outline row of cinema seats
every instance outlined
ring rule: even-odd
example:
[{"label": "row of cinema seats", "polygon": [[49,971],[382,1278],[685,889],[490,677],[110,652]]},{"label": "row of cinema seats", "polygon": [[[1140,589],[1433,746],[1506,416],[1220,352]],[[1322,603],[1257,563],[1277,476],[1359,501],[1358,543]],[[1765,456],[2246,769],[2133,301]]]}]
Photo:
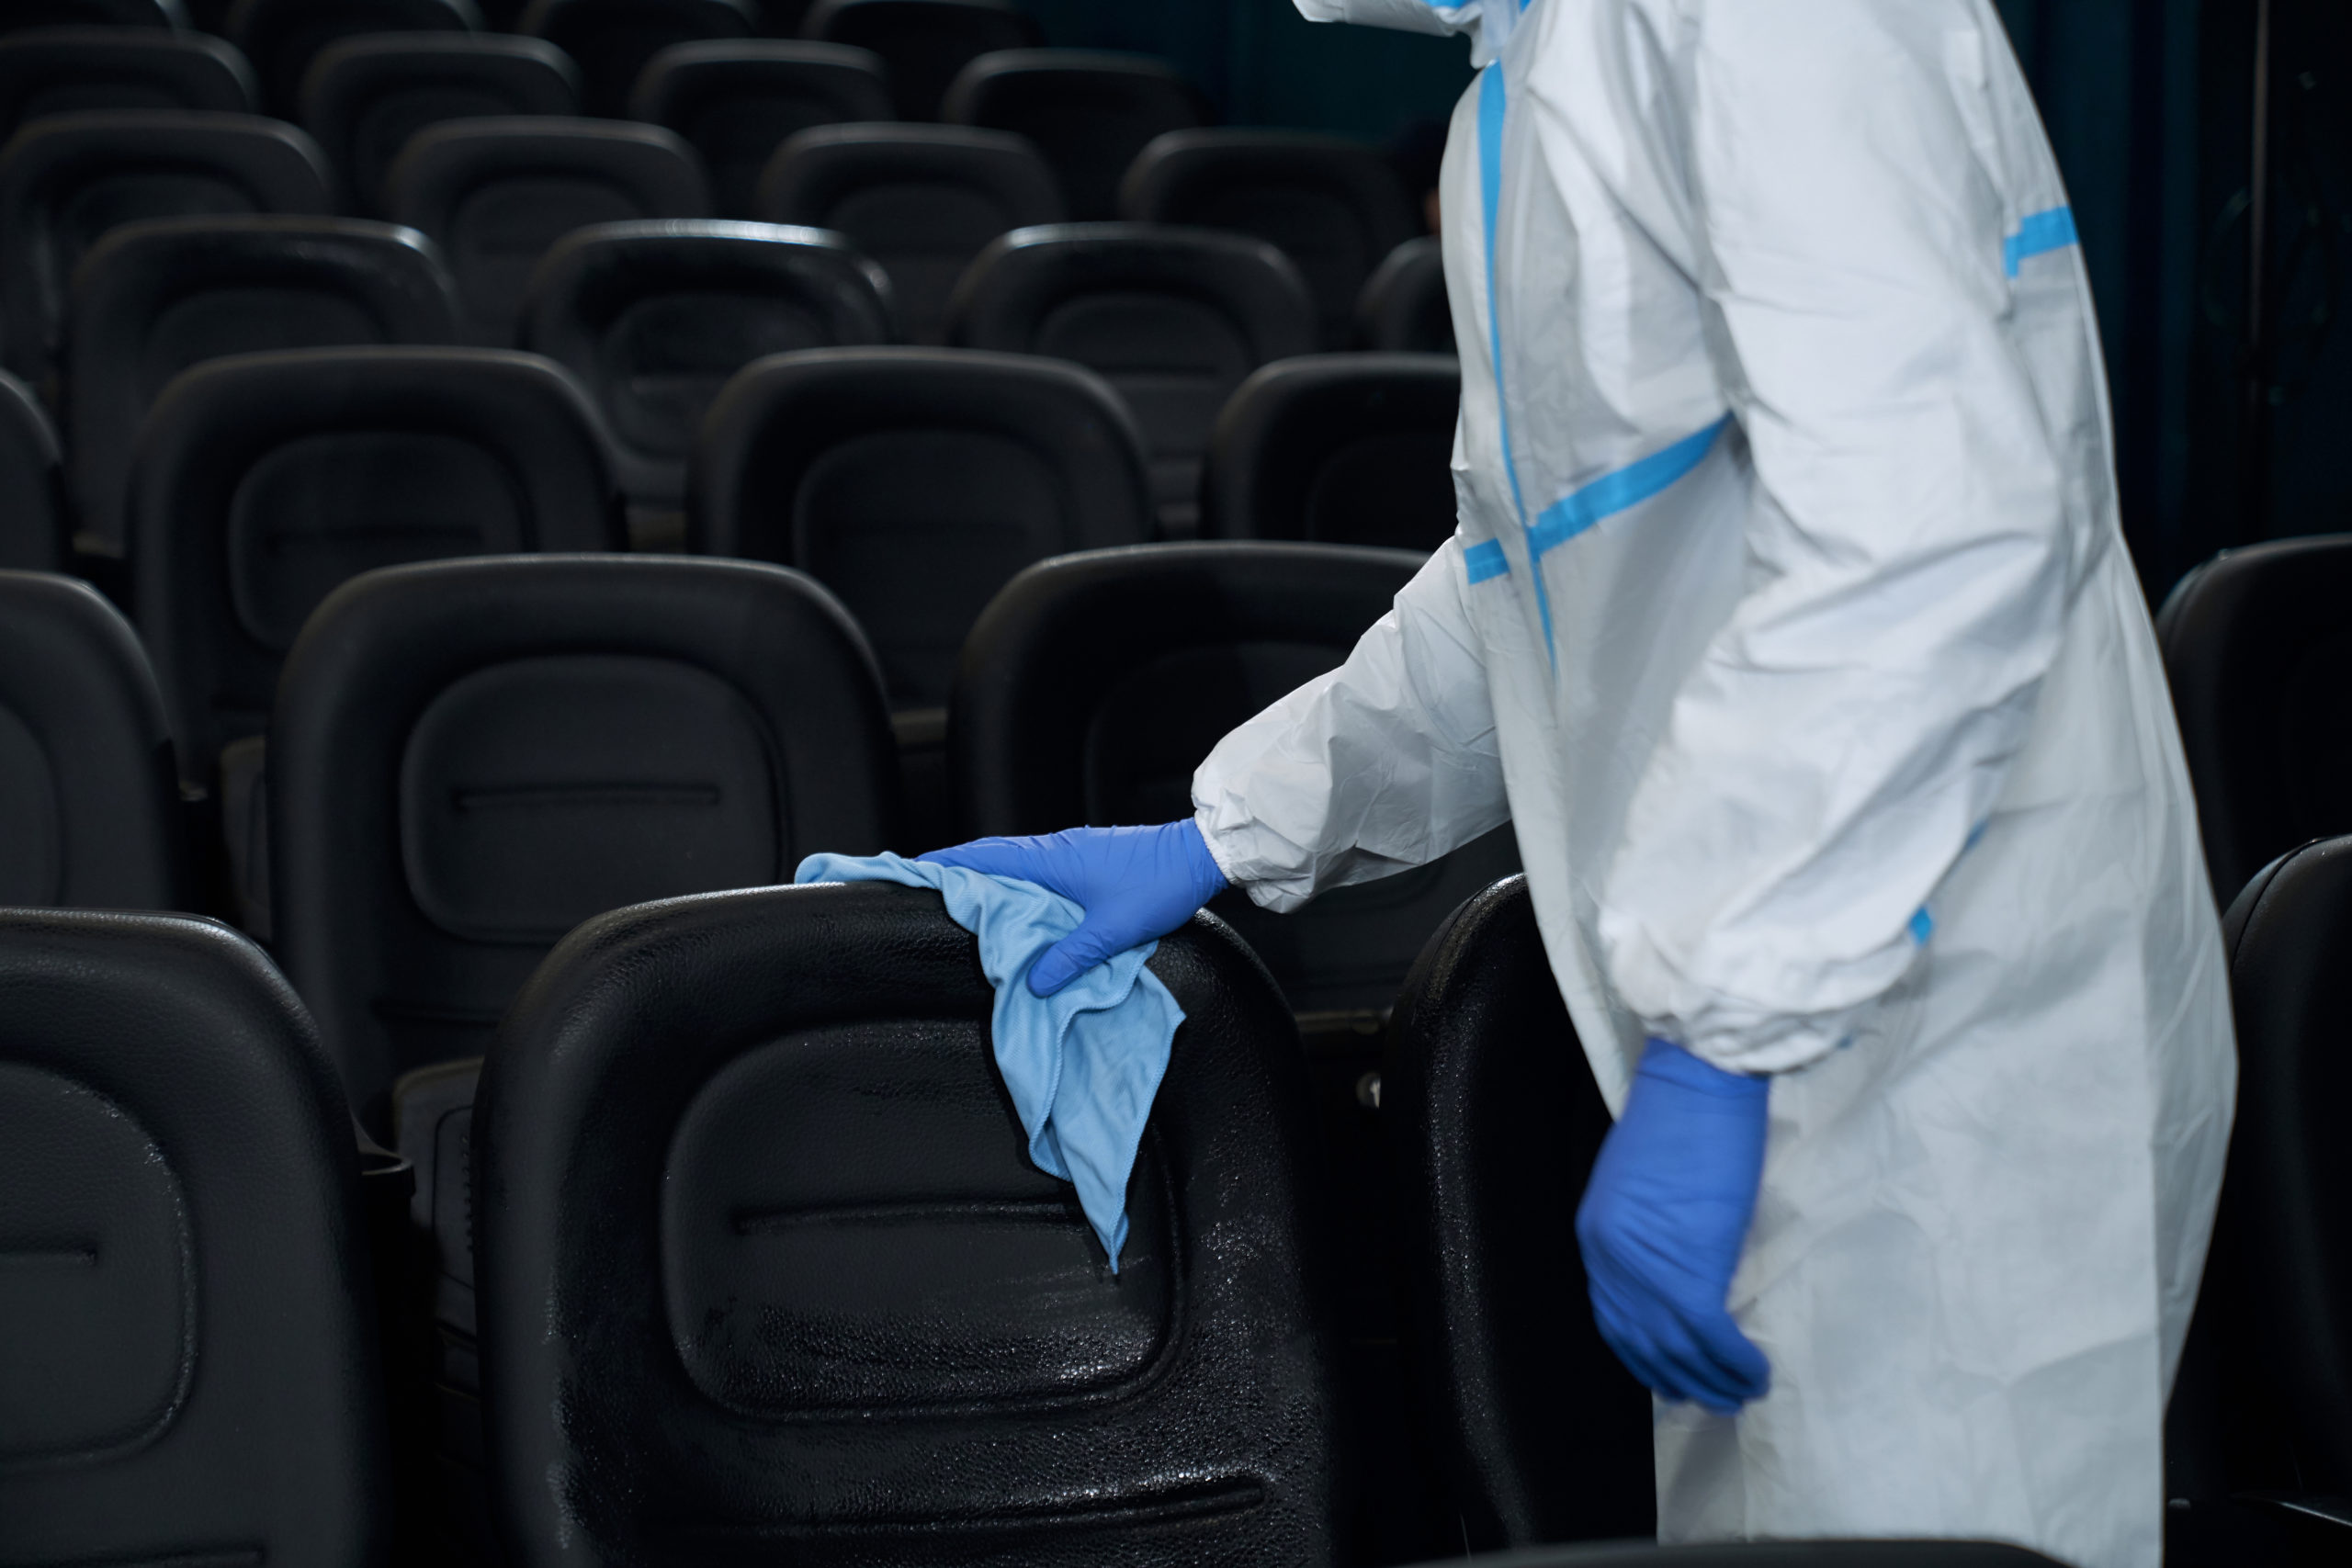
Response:
[{"label": "row of cinema seats", "polygon": [[[832,228],[645,217],[695,207],[663,197],[665,172],[696,184],[688,158],[638,130],[507,119],[451,122],[419,137],[413,227],[282,214],[163,218],[94,226],[76,215],[119,216],[159,179],[153,117],[95,114],[41,119],[0,150],[0,289],[6,359],[62,413],[74,504],[90,548],[120,551],[128,462],[142,417],[179,370],[238,351],[465,341],[550,355],[588,386],[616,444],[632,501],[656,513],[677,512],[687,446],[713,393],[738,368],[768,352],[940,337],[963,346],[1063,357],[1102,372],[1130,404],[1148,440],[1161,523],[1176,537],[1194,526],[1197,464],[1216,412],[1250,370],[1316,348],[1318,308],[1285,252],[1240,231],[1172,223],[1005,225],[1051,211],[1012,205],[959,214],[953,183],[1005,193],[1021,185],[1021,149],[916,144],[949,132],[841,127],[809,133],[784,153],[796,215]],[[1354,309],[1367,344],[1452,342],[1428,330],[1445,314],[1442,276],[1427,242],[1408,242],[1373,278]],[[216,158],[215,175],[253,154],[251,186],[315,180],[285,136],[211,125],[172,154]],[[577,181],[555,180],[550,169],[569,160]],[[639,200],[614,197],[630,181]]]},{"label": "row of cinema seats", "polygon": [[576,90],[592,114],[621,115],[643,61],[664,48],[688,43],[803,39],[854,50],[887,73],[890,89],[882,112],[859,118],[955,118],[952,86],[964,66],[983,54],[1033,48],[1044,41],[1035,19],[1001,0],[496,0],[483,7],[463,0],[205,0],[186,7],[177,0],[22,0],[0,18],[0,32],[74,27],[226,40],[252,62],[251,91],[271,113],[290,115],[301,105],[312,65],[322,52],[347,38],[396,34],[426,39],[511,35],[556,45],[578,62]]},{"label": "row of cinema seats", "polygon": [[[1075,219],[1188,223],[1257,234],[1293,256],[1317,304],[1324,346],[1346,347],[1356,301],[1381,260],[1421,228],[1398,177],[1380,156],[1350,142],[1305,133],[1207,129],[1193,89],[1148,58],[1033,50],[983,55],[963,70],[955,89],[962,124],[889,123],[884,75],[871,56],[835,45],[765,41],[683,44],[646,60],[633,93],[642,123],[579,118],[571,62],[548,43],[526,39],[369,33],[329,46],[310,68],[300,128],[253,114],[249,75],[231,47],[216,40],[67,28],[0,37],[0,134],[14,143],[0,163],[0,224],[24,230],[4,283],[12,295],[10,362],[21,371],[40,355],[74,264],[104,226],[137,217],[249,211],[390,219],[421,228],[449,248],[475,331],[506,342],[519,276],[563,231],[598,220],[721,216],[840,228],[875,254],[899,283],[913,336],[936,332],[946,287],[988,239],[1015,227]],[[474,262],[495,259],[510,276],[505,293],[470,280]]]},{"label": "row of cinema seats", "polygon": [[[616,550],[624,541],[605,431],[580,383],[545,357],[486,349],[378,348],[230,355],[174,378],[144,421],[130,459],[90,475],[124,491],[132,611],[158,673],[187,787],[217,802],[232,884],[243,890],[243,923],[264,933],[266,876],[258,859],[262,738],[284,658],[312,610],[347,576],[403,560],[526,551]],[[952,830],[944,801],[944,710],[966,635],[996,592],[1029,563],[1069,551],[1146,543],[1154,523],[1148,458],[1126,408],[1109,384],[1073,363],[983,351],[886,348],[801,352],[758,360],[725,383],[686,470],[685,543],[702,554],[774,561],[805,570],[845,602],[874,649],[910,762],[914,828],[933,840]],[[1205,531],[1215,536],[1432,548],[1451,530],[1450,440],[1456,390],[1453,362],[1431,355],[1294,357],[1258,369],[1225,405],[1204,455]],[[28,398],[0,406],[19,416],[21,457],[54,464]],[[0,561],[38,568],[56,561],[37,538],[0,547]],[[42,495],[51,475],[36,465],[19,494]],[[27,505],[11,521],[40,525],[40,507]]]}]

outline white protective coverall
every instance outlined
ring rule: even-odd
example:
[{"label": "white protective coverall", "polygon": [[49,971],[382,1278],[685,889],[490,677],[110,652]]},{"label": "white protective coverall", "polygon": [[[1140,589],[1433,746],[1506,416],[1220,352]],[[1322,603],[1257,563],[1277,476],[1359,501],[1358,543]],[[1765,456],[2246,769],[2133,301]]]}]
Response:
[{"label": "white protective coverall", "polygon": [[1620,1106],[1645,1033],[1674,1040],[1722,1068],[1776,1075],[1761,1196],[1729,1305],[1774,1368],[1771,1393],[1732,1419],[1660,1404],[1655,1430],[1664,1540],[1905,1534],[2002,1537],[2099,1568],[2159,1562],[2161,1416],[2203,1263],[2231,1114],[2235,1066],[2215,909],[2153,629],[2119,530],[2096,321],[2060,176],[1990,0],[1487,0],[1442,9],[1414,0],[1297,0],[1306,16],[1470,34],[1480,73],[1455,113],[1442,183],[1444,257],[1464,383],[1454,458],[1460,527],[1343,664],[1230,734],[1195,775],[1196,821],[1227,877],[1271,909],[1431,859],[1512,818],[1553,968],[1604,1093]]}]

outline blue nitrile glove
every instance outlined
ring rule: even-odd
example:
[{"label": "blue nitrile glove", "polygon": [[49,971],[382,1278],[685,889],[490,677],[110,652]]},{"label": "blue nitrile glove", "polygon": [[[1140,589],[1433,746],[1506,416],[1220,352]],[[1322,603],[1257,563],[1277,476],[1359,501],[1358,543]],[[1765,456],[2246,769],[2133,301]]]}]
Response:
[{"label": "blue nitrile glove", "polygon": [[1769,1389],[1770,1364],[1733,1321],[1725,1302],[1757,1203],[1765,1148],[1769,1079],[1720,1070],[1671,1043],[1653,1038],[1647,1043],[1623,1114],[1603,1143],[1578,1210],[1576,1227],[1601,1337],[1639,1380],[1668,1402],[1694,1401],[1713,1413],[1728,1416]]},{"label": "blue nitrile glove", "polygon": [[1037,997],[1051,996],[1099,962],[1173,931],[1227,885],[1193,821],[1190,818],[1159,826],[1075,829],[1040,837],[984,839],[922,855],[919,860],[1032,883],[1076,902],[1085,913],[1078,928],[1037,960],[1029,972],[1028,986]]}]

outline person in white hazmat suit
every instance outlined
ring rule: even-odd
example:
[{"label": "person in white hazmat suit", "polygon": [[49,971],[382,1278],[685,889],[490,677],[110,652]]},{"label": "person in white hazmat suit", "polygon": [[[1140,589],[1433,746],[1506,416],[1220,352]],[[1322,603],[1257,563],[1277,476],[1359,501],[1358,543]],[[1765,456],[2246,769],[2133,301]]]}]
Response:
[{"label": "person in white hazmat suit", "polygon": [[1169,931],[1227,882],[1273,909],[1438,857],[1510,818],[1556,980],[1618,1120],[1577,1220],[1603,1335],[1653,1390],[1662,1539],[1914,1535],[2007,1538],[2085,1566],[2153,1568],[2161,1556],[2161,1417],[2199,1280],[2232,1113],[2234,1060],[2216,914],[2151,625],[2119,531],[2097,331],[2064,189],[1990,0],[1297,0],[1307,17],[1469,34],[1480,73],[1455,114],[1442,186],[1445,262],[1464,375],[1455,467],[1460,526],[1344,663],[1227,736],[1197,773],[1190,822],[969,844],[942,858],[1053,886],[1086,907],[1087,923],[1029,977],[1048,992],[1102,956]]}]

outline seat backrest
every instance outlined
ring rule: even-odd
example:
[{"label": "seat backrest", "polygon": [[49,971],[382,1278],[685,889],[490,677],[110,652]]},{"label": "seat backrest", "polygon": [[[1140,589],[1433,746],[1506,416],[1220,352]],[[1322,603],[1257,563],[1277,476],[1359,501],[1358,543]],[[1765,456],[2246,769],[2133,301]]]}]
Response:
[{"label": "seat backrest", "polygon": [[614,442],[622,486],[633,501],[676,510],[683,501],[686,459],[703,414],[722,386],[745,364],[767,355],[808,348],[886,344],[892,336],[887,279],[874,264],[828,231],[725,220],[603,224],[573,231],[552,249],[536,272],[523,310],[523,344],[570,368],[595,398]]},{"label": "seat backrest", "polygon": [[698,551],[796,564],[841,595],[874,643],[894,706],[913,709],[944,707],[965,633],[999,587],[1031,562],[1068,551],[1136,543],[1148,536],[1149,518],[1138,437],[1115,391],[1080,367],[1026,356],[947,350],[845,348],[772,357],[747,367],[719,394],[700,431],[689,475],[689,536]]},{"label": "seat backrest", "polygon": [[369,574],[328,601],[288,661],[268,748],[275,913],[281,961],[319,1017],[328,1046],[363,1105],[409,1066],[481,1054],[501,1012],[548,947],[589,915],[650,898],[780,882],[810,852],[878,852],[892,840],[897,789],[890,733],[870,653],[841,604],[803,575],[756,563],[616,556],[442,562]]},{"label": "seat backrest", "polygon": [[[1474,896],[1450,915],[1418,959],[1395,1005],[1382,1068],[1381,1119],[1398,1227],[1396,1250],[1424,1429],[1430,1433],[1469,1546],[1481,1549],[1649,1535],[1655,1533],[1650,1397],[1612,1355],[1594,1326],[1579,1253],[1564,1236],[1611,1121],[1555,979],[1523,878],[1513,876]],[[1564,1245],[1527,1247],[1523,1237],[1557,1233]]]},{"label": "seat backrest", "polygon": [[679,137],[659,127],[577,118],[534,116],[444,121],[419,130],[394,163],[387,177],[388,203],[393,220],[415,226],[438,242],[457,280],[473,342],[507,346],[516,340],[519,307],[532,270],[558,239],[591,223],[707,217],[710,198],[698,158]]},{"label": "seat backrest", "polygon": [[458,332],[455,288],[429,242],[414,230],[356,220],[250,217],[154,220],[117,227],[92,249],[75,273],[69,309],[64,377],[74,492],[84,528],[119,547],[130,457],[141,423],[163,388],[187,367],[223,355],[291,348],[450,343]]},{"label": "seat backrest", "polygon": [[130,510],[135,616],[158,670],[186,779],[209,785],[220,746],[265,728],[282,661],[313,608],[346,578],[382,565],[464,555],[618,548],[618,510],[595,414],[580,387],[556,366],[535,355],[463,348],[311,349],[229,356],[199,364],[174,379],[155,403],[136,446]]},{"label": "seat backrest", "polygon": [[480,24],[480,16],[469,0],[234,0],[226,20],[227,37],[246,53],[259,74],[264,102],[269,112],[290,118],[298,112],[303,78],[313,60],[325,48],[345,38],[396,33],[468,33]]},{"label": "seat backrest", "polygon": [[1396,246],[1420,231],[1409,203],[1391,166],[1373,149],[1337,138],[1302,132],[1250,130],[1199,130],[1170,132],[1150,142],[1127,172],[1121,191],[1122,214],[1129,220],[1229,229],[1263,238],[1284,251],[1299,267],[1319,306],[1325,348],[1346,349],[1353,338],[1355,305],[1368,277]]},{"label": "seat backrest", "polygon": [[1016,228],[1060,222],[1065,211],[1052,171],[1024,140],[1008,133],[935,126],[842,125],[796,133],[781,146],[761,176],[754,198],[755,215],[766,221],[836,229],[880,265],[891,278],[902,329],[910,343],[942,342],[950,297],[968,265],[997,237]]},{"label": "seat backrest", "polygon": [[215,922],[181,917],[9,909],[0,912],[0,1226],[9,1252],[0,1300],[0,1551],[23,1562],[287,1562],[364,1568],[381,1561],[389,1520],[383,1405],[350,1113],[300,1004],[258,949]]},{"label": "seat backrest", "polygon": [[83,111],[150,109],[249,113],[255,107],[254,76],[241,54],[226,42],[197,34],[101,27],[55,28],[0,36],[0,139],[29,120],[48,115]]},{"label": "seat backrest", "polygon": [[1442,243],[1432,235],[1405,241],[1389,253],[1366,282],[1356,307],[1357,347],[1381,353],[1430,353],[1452,355],[1456,352],[1450,302],[1444,278]]},{"label": "seat backrest", "polygon": [[2206,855],[2217,902],[2226,906],[2261,866],[2312,838],[2352,831],[2352,750],[2346,745],[2352,711],[2344,672],[2352,666],[2352,630],[2342,607],[2352,599],[2352,534],[2281,540],[2227,552],[2188,575],[2170,594],[2158,619],[2158,634],[2196,795]]},{"label": "seat backrest", "polygon": [[729,217],[750,217],[759,175],[782,143],[797,132],[820,125],[890,120],[895,115],[881,62],[869,51],[841,45],[772,39],[675,44],[654,54],[638,78],[628,104],[629,118],[671,128],[695,148],[709,172],[718,212]]},{"label": "seat backrest", "polygon": [[1069,50],[1014,50],[978,56],[961,71],[947,92],[940,117],[946,121],[1021,134],[1032,141],[1057,175],[1073,218],[1087,221],[1116,219],[1120,180],[1141,150],[1159,134],[1207,125],[1215,117],[1204,96],[1172,66],[1148,56]]},{"label": "seat backrest", "polygon": [[1434,551],[1455,531],[1456,505],[1451,461],[1459,402],[1459,365],[1446,355],[1351,354],[1298,357],[1265,367],[1249,378],[1225,406],[1208,446],[1201,486],[1203,536],[1222,538],[1275,538]]},{"label": "seat backrest", "polygon": [[308,135],[291,124],[243,115],[165,111],[89,111],[42,118],[19,129],[0,150],[0,344],[10,369],[39,383],[54,364],[73,269],[98,239],[118,224],[149,218],[271,213],[322,216],[332,210],[324,159]]},{"label": "seat backrest", "polygon": [[517,24],[517,31],[545,39],[566,51],[581,66],[584,111],[599,117],[626,114],[632,87],[650,59],[665,48],[687,42],[747,39],[758,32],[759,10],[752,0],[532,0]]},{"label": "seat backrest", "polygon": [[978,56],[993,51],[1034,48],[1045,41],[1035,19],[1002,0],[816,0],[803,17],[802,31],[807,38],[869,49],[885,61],[899,118],[913,120],[938,119],[943,98],[957,73]]},{"label": "seat backrest", "polygon": [[1128,1186],[1129,1236],[1114,1277],[1068,1186],[1035,1169],[990,1056],[990,993],[970,939],[927,891],[837,885],[762,890],[618,912],[576,932],[533,978],[491,1052],[474,1124],[483,1375],[497,1507],[517,1562],[714,1560],[758,1551],[822,1562],[953,1562],[980,1568],[1332,1562],[1340,1445],[1333,1303],[1305,1063],[1275,991],[1228,931],[1204,919],[1162,940],[1150,965],[1185,1011]]},{"label": "seat backrest", "polygon": [[67,557],[70,529],[63,480],[62,448],[54,428],[36,395],[18,378],[0,372],[0,570],[48,571],[60,570]]},{"label": "seat backrest", "polygon": [[176,778],[161,699],[144,653],[123,617],[85,583],[44,573],[0,570],[0,908],[189,908],[191,894]]},{"label": "seat backrest", "polygon": [[[1226,733],[1304,683],[1339,666],[1423,562],[1408,552],[1288,544],[1160,545],[1046,561],[1012,581],[971,629],[955,685],[947,740],[963,831],[970,836],[1049,832],[1074,825],[1155,824],[1192,815],[1192,773]],[[1298,1013],[1365,1013],[1385,1008],[1430,931],[1470,893],[1519,868],[1507,826],[1425,867],[1324,895],[1298,913],[1272,916],[1234,892],[1212,904],[1259,951]]]},{"label": "seat backrest", "polygon": [[411,33],[357,37],[329,44],[315,56],[302,84],[300,117],[342,176],[345,205],[352,211],[380,217],[386,209],[385,177],[393,161],[416,131],[442,120],[531,115],[572,117],[579,113],[579,72],[561,50],[537,39],[465,34]]},{"label": "seat backrest", "polygon": [[1189,537],[1196,525],[1201,458],[1220,408],[1252,370],[1271,361],[1312,351],[1317,332],[1314,305],[1294,266],[1272,245],[1239,234],[1125,223],[1051,225],[1015,231],[993,242],[970,266],[951,302],[948,337],[960,346],[1055,356],[1088,366],[1119,391],[1134,412],[1150,459],[1154,501],[1164,533]]},{"label": "seat backrest", "polygon": [[2200,1371],[2221,1393],[2199,1442],[2218,1441],[2228,1491],[2342,1496],[2352,1493],[2352,1165],[2336,1112],[2352,1092],[2352,1063],[2343,1049],[2343,1021],[2352,1004],[2352,838],[2337,837],[2291,850],[2250,881],[2224,920],[2238,1056],[2236,1111],[2225,1179],[2188,1357],[2212,1357],[2211,1367],[2182,1370],[2184,1386]]},{"label": "seat backrest", "polygon": [[64,27],[93,27],[173,29],[185,28],[189,18],[178,0],[16,0],[0,17],[0,30],[14,31]]}]

